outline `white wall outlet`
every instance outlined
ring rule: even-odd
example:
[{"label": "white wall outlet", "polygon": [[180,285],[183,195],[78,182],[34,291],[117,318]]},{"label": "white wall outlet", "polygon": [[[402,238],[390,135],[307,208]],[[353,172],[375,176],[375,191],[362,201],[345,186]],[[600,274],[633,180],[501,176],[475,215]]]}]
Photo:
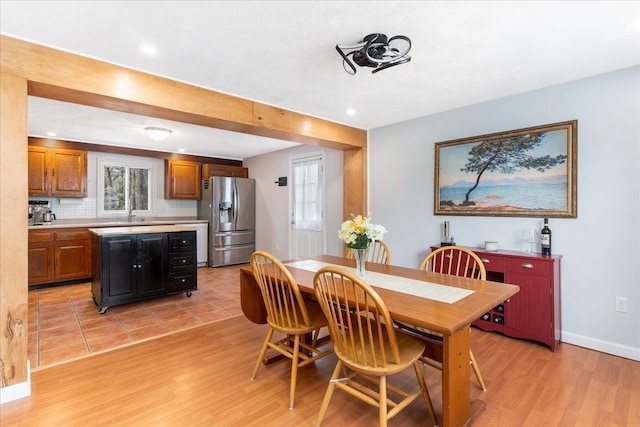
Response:
[{"label": "white wall outlet", "polygon": [[627,308],[628,298],[624,297],[619,297],[617,296],[615,300],[615,311],[627,313]]}]

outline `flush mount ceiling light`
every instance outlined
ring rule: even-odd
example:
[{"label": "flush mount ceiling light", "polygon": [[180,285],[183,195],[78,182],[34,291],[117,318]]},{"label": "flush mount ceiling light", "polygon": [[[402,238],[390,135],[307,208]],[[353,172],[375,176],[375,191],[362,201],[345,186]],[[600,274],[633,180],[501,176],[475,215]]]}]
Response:
[{"label": "flush mount ceiling light", "polygon": [[166,128],[158,127],[145,127],[144,129],[151,138],[157,141],[161,141],[164,140],[170,136],[172,132],[172,130]]},{"label": "flush mount ceiling light", "polygon": [[368,35],[356,45],[336,45],[336,49],[343,59],[343,66],[346,72],[351,75],[356,75],[356,69],[353,62],[362,67],[369,67],[374,68],[371,73],[375,73],[393,66],[408,62],[412,59],[407,55],[411,47],[411,42],[408,37],[399,35],[389,38],[385,35],[380,33],[374,33]]}]

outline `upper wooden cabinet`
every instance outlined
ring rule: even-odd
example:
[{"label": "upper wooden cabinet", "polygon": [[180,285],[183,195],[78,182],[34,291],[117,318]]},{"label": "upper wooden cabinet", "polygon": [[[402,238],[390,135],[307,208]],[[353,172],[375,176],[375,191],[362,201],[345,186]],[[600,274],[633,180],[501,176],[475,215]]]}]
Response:
[{"label": "upper wooden cabinet", "polygon": [[179,160],[165,160],[165,199],[199,200],[201,192],[201,164],[198,162]]},{"label": "upper wooden cabinet", "polygon": [[201,167],[203,167],[202,175],[205,179],[212,176],[223,176],[243,178],[248,178],[248,168],[236,166],[231,166],[215,164],[205,164]]},{"label": "upper wooden cabinet", "polygon": [[87,197],[87,151],[54,148],[56,149],[34,146],[28,146],[28,172],[29,196],[35,196],[70,197]]}]

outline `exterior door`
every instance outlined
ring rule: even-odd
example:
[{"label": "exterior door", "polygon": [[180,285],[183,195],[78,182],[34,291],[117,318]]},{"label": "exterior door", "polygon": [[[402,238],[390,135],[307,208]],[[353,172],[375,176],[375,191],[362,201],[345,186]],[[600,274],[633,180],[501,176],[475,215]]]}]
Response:
[{"label": "exterior door", "polygon": [[324,157],[321,153],[299,158],[292,158],[290,162],[290,175],[291,179],[290,194],[291,205],[290,210],[290,258],[305,257],[325,254],[324,191]]}]

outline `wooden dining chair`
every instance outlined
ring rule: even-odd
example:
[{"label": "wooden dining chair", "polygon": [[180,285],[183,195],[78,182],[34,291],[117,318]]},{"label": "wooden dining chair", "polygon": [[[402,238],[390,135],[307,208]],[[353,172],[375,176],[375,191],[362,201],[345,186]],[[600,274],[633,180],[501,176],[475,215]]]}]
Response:
[{"label": "wooden dining chair", "polygon": [[[388,421],[417,398],[423,398],[433,423],[437,425],[434,409],[419,364],[419,359],[423,353],[425,346],[421,341],[396,329],[393,324],[385,304],[376,292],[365,282],[350,272],[336,267],[330,266],[319,269],[314,276],[314,288],[317,299],[329,323],[330,336],[334,344],[334,351],[338,359],[323,400],[316,424],[320,426],[326,412],[334,391],[337,388],[377,408],[379,413],[379,426],[386,426]],[[410,393],[387,382],[389,376],[402,372],[413,366],[420,389]]]},{"label": "wooden dining chair", "polygon": [[[366,252],[366,261],[369,262],[382,264],[389,265],[391,264],[391,255],[388,246],[382,241],[376,240],[372,241],[369,247]],[[353,251],[349,250],[346,254],[346,259],[353,259]]]},{"label": "wooden dining chair", "polygon": [[[322,350],[317,347],[318,334],[321,328],[328,326],[328,322],[318,304],[304,299],[296,282],[282,262],[269,253],[262,251],[256,251],[251,255],[250,264],[256,281],[261,291],[267,315],[267,321],[269,328],[261,349],[251,377],[253,381],[263,363],[267,349],[272,349],[292,360],[289,401],[289,410],[293,409],[298,368],[313,363],[317,360],[332,353],[332,349]],[[285,334],[285,338],[271,342],[275,331]],[[304,339],[311,334],[313,335],[309,344]]]},{"label": "wooden dining chair", "polygon": [[[424,259],[420,267],[421,270],[432,271],[452,275],[472,278],[482,280],[486,280],[486,269],[481,259],[472,251],[463,247],[457,246],[445,246],[434,250]],[[443,343],[442,335],[435,332],[403,323],[395,320],[395,325],[404,330],[417,335],[424,339],[427,344],[427,350],[421,359],[425,363],[442,370],[442,352],[441,347]],[[482,390],[486,392],[486,387],[477,362],[471,349],[470,350],[470,363],[473,370]],[[434,351],[433,344],[437,345]]]}]

